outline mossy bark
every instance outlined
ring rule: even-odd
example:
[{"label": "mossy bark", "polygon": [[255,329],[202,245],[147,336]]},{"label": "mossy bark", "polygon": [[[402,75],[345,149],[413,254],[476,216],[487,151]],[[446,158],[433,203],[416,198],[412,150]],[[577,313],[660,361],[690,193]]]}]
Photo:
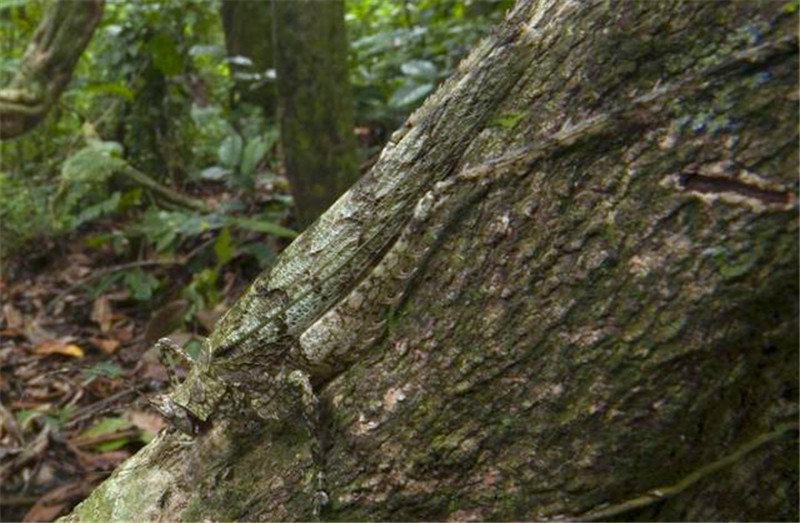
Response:
[{"label": "mossy bark", "polygon": [[[797,520],[798,516],[798,206],[797,23],[785,2],[576,2],[523,0],[392,139],[375,168],[288,249],[284,263],[313,261],[314,240],[328,236],[331,249],[350,240],[343,225],[358,221],[400,226],[399,240],[376,249],[377,264],[360,278],[375,285],[349,291],[296,341],[303,350],[327,354],[328,371],[315,374],[323,409],[326,488],[330,501],[321,517],[328,520],[550,519]],[[246,415],[217,418],[208,433],[183,446],[175,435],[164,434],[128,462],[70,515],[71,520],[139,519],[309,519],[314,490],[308,435],[291,422],[280,429],[253,429]],[[242,307],[232,317],[247,323],[260,315],[257,307]]]},{"label": "mossy bark", "polygon": [[353,130],[353,104],[347,66],[347,45],[344,21],[344,2],[340,0],[317,1],[313,0],[281,0],[273,3],[274,29],[282,145],[286,168],[296,206],[297,219],[301,227],[306,227],[357,180],[358,167]]},{"label": "mossy bark", "polygon": [[0,139],[12,138],[24,134],[43,120],[70,80],[74,68],[90,39],[102,15],[104,0],[57,0],[50,5],[23,57],[16,73],[9,85],[0,90]]}]

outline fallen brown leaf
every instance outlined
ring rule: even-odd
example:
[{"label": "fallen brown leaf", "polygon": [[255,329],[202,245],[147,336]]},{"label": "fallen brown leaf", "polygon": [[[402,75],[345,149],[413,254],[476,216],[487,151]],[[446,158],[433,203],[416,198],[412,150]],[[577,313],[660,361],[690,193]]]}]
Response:
[{"label": "fallen brown leaf", "polygon": [[50,339],[42,342],[35,346],[32,353],[39,355],[46,355],[59,354],[76,358],[82,358],[85,356],[83,350],[78,345],[66,343],[60,340],[54,339]]},{"label": "fallen brown leaf", "polygon": [[115,339],[107,339],[95,337],[91,337],[89,341],[103,353],[109,355],[114,354],[118,350],[121,345],[120,341]]},{"label": "fallen brown leaf", "polygon": [[23,314],[10,303],[4,304],[2,309],[4,318],[7,326],[12,329],[19,330],[24,326],[24,319]]},{"label": "fallen brown leaf", "polygon": [[91,316],[91,319],[99,325],[101,332],[106,333],[111,329],[112,317],[113,315],[109,299],[105,296],[100,296],[94,300]]}]

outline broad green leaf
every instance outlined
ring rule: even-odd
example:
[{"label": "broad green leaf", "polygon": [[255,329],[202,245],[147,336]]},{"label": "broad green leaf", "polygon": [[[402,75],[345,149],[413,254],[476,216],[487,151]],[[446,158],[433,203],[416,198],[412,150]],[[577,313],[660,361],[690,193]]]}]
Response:
[{"label": "broad green leaf", "polygon": [[242,138],[237,134],[232,134],[223,141],[219,148],[218,154],[221,164],[225,167],[233,169],[239,166],[242,150]]},{"label": "broad green leaf", "polygon": [[408,84],[396,90],[388,102],[390,106],[397,108],[414,104],[420,101],[429,93],[433,90],[435,84],[429,83],[419,85],[411,83],[413,84]]},{"label": "broad green leaf", "polygon": [[[113,434],[129,426],[130,422],[123,418],[116,417],[114,418],[106,418],[102,419],[96,424],[82,432],[78,437],[81,438],[91,438],[106,435]],[[98,443],[94,445],[98,450],[103,452],[107,451],[116,450],[135,440],[127,436],[123,436],[115,439]]]},{"label": "broad green leaf", "polygon": [[411,60],[401,65],[401,71],[406,75],[418,78],[422,80],[434,80],[438,72],[437,68],[432,62],[425,60]]},{"label": "broad green leaf", "polygon": [[267,152],[269,147],[267,141],[264,137],[256,137],[248,142],[243,152],[241,163],[241,174],[248,177],[253,173],[257,164],[264,156]]},{"label": "broad green leaf", "polygon": [[232,240],[228,227],[224,227],[214,242],[213,250],[217,258],[217,263],[221,266],[228,262],[235,254],[235,246]]},{"label": "broad green leaf", "polygon": [[262,233],[270,234],[275,236],[293,239],[298,236],[298,233],[292,230],[272,222],[245,218],[231,217],[226,217],[225,221],[230,224],[238,227]]},{"label": "broad green leaf", "polygon": [[131,424],[127,419],[119,417],[113,417],[109,418],[104,418],[79,434],[81,438],[87,438],[100,436],[113,433]]},{"label": "broad green leaf", "polygon": [[113,440],[100,443],[96,445],[97,450],[101,452],[106,452],[114,450],[117,450],[134,441],[136,441],[140,438],[121,437],[121,438]]},{"label": "broad green leaf", "polygon": [[105,181],[115,172],[125,167],[127,163],[123,160],[112,156],[112,145],[91,145],[78,151],[65,161],[61,170],[61,178],[68,181],[95,183]]},{"label": "broad green leaf", "polygon": [[114,213],[118,210],[121,196],[119,192],[114,192],[109,198],[81,210],[77,216],[73,218],[71,227],[76,228],[83,224],[96,219],[102,216]]}]

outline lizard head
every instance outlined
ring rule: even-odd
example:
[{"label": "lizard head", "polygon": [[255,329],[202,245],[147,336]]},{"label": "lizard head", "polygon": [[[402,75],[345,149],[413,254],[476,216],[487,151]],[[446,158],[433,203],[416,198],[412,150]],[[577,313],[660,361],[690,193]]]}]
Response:
[{"label": "lizard head", "polygon": [[148,402],[174,427],[185,434],[192,436],[196,436],[204,430],[205,423],[197,418],[187,409],[178,404],[167,394],[160,394],[149,398]]}]

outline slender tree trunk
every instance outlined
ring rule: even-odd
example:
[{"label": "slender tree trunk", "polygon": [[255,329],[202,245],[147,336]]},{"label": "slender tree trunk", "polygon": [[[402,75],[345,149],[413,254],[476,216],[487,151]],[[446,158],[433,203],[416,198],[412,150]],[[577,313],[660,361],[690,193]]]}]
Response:
[{"label": "slender tree trunk", "polygon": [[50,5],[42,21],[38,27],[11,83],[0,91],[0,139],[14,138],[30,130],[44,118],[70,80],[74,67],[88,44],[102,15],[104,0],[57,0]]},{"label": "slender tree trunk", "polygon": [[[310,437],[297,417],[287,414],[282,424],[261,423],[222,400],[194,439],[166,432],[131,459],[70,515],[70,519],[309,519],[313,513],[315,483],[314,442],[321,439],[327,503],[321,517],[328,520],[579,519],[798,520],[798,215],[797,19],[782,2],[576,2],[523,0],[391,140],[375,167],[284,252],[272,272],[259,278],[210,337],[208,357],[188,379],[196,390],[234,395],[236,379],[256,391],[259,382],[273,384],[283,368],[307,370],[323,409],[319,438]],[[200,384],[222,376],[228,389],[209,389]]]},{"label": "slender tree trunk", "polygon": [[[221,17],[228,57],[234,59],[231,66],[234,77],[234,88],[232,94],[232,105],[235,106],[241,102],[251,103],[262,108],[264,116],[268,118],[275,117],[276,95],[275,83],[266,79],[267,70],[274,68],[272,5],[271,0],[221,0]],[[240,62],[241,57],[250,60],[249,66]]]},{"label": "slender tree trunk", "polygon": [[344,21],[344,0],[280,0],[274,2],[274,29],[282,143],[287,173],[295,201],[298,221],[302,227],[307,226],[356,181],[359,173],[353,131],[353,105],[347,70],[347,45]]}]

